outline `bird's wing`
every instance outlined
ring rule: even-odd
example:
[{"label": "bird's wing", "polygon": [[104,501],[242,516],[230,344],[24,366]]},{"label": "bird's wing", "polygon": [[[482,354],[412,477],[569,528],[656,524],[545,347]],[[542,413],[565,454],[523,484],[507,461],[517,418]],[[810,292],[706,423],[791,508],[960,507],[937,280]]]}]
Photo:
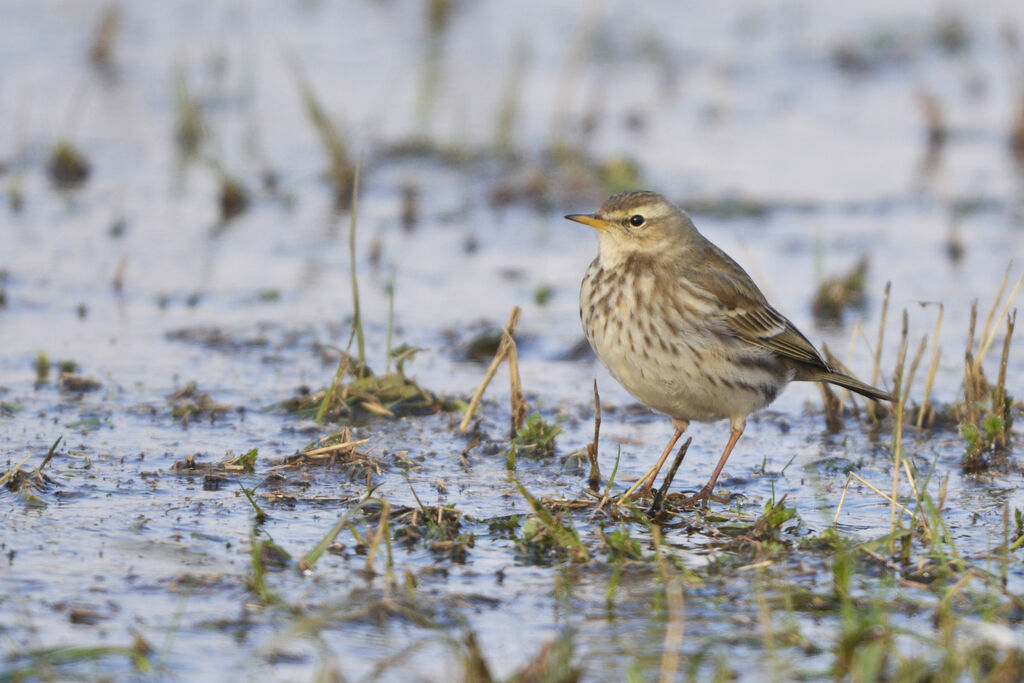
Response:
[{"label": "bird's wing", "polygon": [[752,308],[736,308],[727,311],[725,315],[726,326],[738,336],[754,344],[767,348],[793,360],[809,363],[813,365],[828,367],[815,348],[787,319],[768,305],[759,305]]},{"label": "bird's wing", "polygon": [[707,243],[711,250],[705,254],[698,281],[705,290],[722,304],[722,323],[728,331],[750,343],[770,350],[792,360],[810,364],[827,370],[831,369],[814,347],[792,323],[771,306],[746,272],[722,251]]}]

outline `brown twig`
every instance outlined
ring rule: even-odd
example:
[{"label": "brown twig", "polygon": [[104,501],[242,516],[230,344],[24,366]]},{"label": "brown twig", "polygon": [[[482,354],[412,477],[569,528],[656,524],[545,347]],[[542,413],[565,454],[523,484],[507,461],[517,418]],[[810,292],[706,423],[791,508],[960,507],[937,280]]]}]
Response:
[{"label": "brown twig", "polygon": [[663,481],[662,485],[656,493],[650,507],[647,512],[648,516],[655,517],[661,513],[664,500],[668,492],[675,475],[685,456],[692,441],[692,437],[688,437],[679,449],[675,458]]},{"label": "brown twig", "polygon": [[[473,415],[478,407],[486,388],[496,373],[498,368],[509,352],[510,346],[515,344],[512,335],[521,313],[521,308],[515,306],[503,331],[502,338],[495,356],[487,370],[483,379],[473,396],[458,429],[459,432],[465,432]],[[517,370],[514,374],[514,382],[518,382],[518,373]],[[513,403],[516,398],[513,394]]]}]

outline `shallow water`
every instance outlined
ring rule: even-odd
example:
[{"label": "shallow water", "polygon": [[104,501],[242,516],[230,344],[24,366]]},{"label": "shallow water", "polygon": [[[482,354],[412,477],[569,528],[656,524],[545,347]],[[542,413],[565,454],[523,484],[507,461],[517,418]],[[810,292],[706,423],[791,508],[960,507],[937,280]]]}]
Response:
[{"label": "shallow water", "polygon": [[[276,406],[300,387],[324,388],[336,369],[318,346],[345,347],[352,317],[347,213],[337,214],[322,174],[326,159],[301,104],[292,59],[363,158],[356,255],[370,366],[383,370],[391,283],[396,341],[423,348],[407,368],[421,385],[444,396],[468,397],[486,365],[461,360],[461,348],[481,325],[500,326],[518,304],[520,369],[530,405],[563,426],[553,459],[518,458],[515,476],[533,495],[577,497],[587,474],[568,457],[592,438],[592,381],[596,376],[604,406],[600,463],[606,477],[620,452],[619,483],[641,476],[669,436],[669,421],[644,412],[593,359],[562,360],[579,339],[578,284],[597,240],[562,214],[593,210],[609,190],[539,161],[550,144],[581,146],[593,159],[632,159],[643,184],[697,210],[733,197],[757,211],[693,211],[699,228],[751,272],[769,298],[816,343],[826,342],[860,377],[870,377],[883,284],[893,282],[880,381],[891,387],[903,309],[909,316],[911,348],[934,327],[937,300],[945,305],[935,400],[957,401],[971,301],[986,315],[1009,262],[1012,285],[1022,271],[1021,177],[1005,142],[1019,103],[1024,59],[999,36],[1024,18],[1015,4],[953,5],[942,15],[929,3],[864,3],[846,11],[793,2],[772,13],[754,3],[559,4],[460,4],[432,38],[420,3],[314,3],[125,5],[109,71],[95,68],[85,57],[98,9],[85,3],[12,3],[0,8],[0,160],[3,200],[20,190],[22,210],[0,210],[0,339],[0,458],[5,468],[38,466],[56,437],[63,436],[35,505],[9,490],[0,495],[7,563],[0,571],[0,622],[11,672],[42,647],[148,642],[160,677],[296,680],[333,667],[346,678],[445,679],[464,675],[464,635],[471,630],[492,674],[505,677],[524,667],[550,640],[572,633],[572,661],[589,681],[658,675],[667,615],[659,572],[649,564],[626,565],[609,600],[616,564],[600,548],[601,518],[578,512],[571,518],[596,559],[584,564],[532,564],[482,521],[465,523],[476,539],[464,563],[394,542],[394,583],[358,572],[366,564],[347,531],[307,576],[290,567],[266,575],[281,604],[265,605],[248,587],[253,528],[298,557],[314,546],[366,487],[330,469],[288,473],[289,500],[257,498],[269,518],[260,526],[240,489],[264,481],[271,463],[336,429],[288,416]],[[665,529],[665,541],[704,584],[686,584],[682,671],[730,670],[741,678],[826,676],[832,663],[837,614],[785,607],[791,586],[823,594],[831,591],[829,559],[820,553],[793,550],[749,571],[704,530]],[[890,426],[875,435],[851,417],[838,435],[826,431],[816,386],[791,386],[769,411],[753,418],[721,482],[748,516],[785,494],[800,516],[783,529],[795,541],[829,528],[850,469],[883,490],[891,490]],[[385,465],[376,494],[399,506],[451,504],[475,520],[530,512],[506,470],[508,388],[503,368],[483,403],[482,444],[460,459],[470,440],[456,433],[457,414],[375,421],[352,430]],[[950,430],[921,435],[908,428],[903,448],[922,474],[935,462],[930,494],[949,475],[943,514],[958,552],[976,566],[996,571],[988,552],[1003,542],[1003,509],[1024,509],[1020,466],[969,476],[959,468],[964,441]],[[202,152],[254,193],[249,210],[222,226],[217,209],[218,176],[210,162],[182,160],[174,144],[175,78],[179,71],[202,106],[209,135]],[[868,253],[867,308],[830,327],[815,324],[809,305],[818,278],[845,270]],[[870,566],[854,578],[865,599],[890,598],[894,625],[929,633],[937,593],[888,581]],[[890,532],[890,505],[856,483],[845,497],[837,529],[857,542]],[[701,486],[727,437],[725,424],[693,426],[693,444],[673,489]],[[258,449],[257,472],[204,491],[203,478],[171,471],[189,455],[209,462]],[[51,146],[61,138],[73,140],[93,165],[87,183],[68,192],[53,188],[44,171]],[[525,53],[512,136],[518,164],[494,153],[497,120],[517,49]],[[56,369],[38,386],[33,362],[38,353],[73,361],[102,387],[79,397],[56,388]],[[216,419],[174,420],[168,396],[191,381],[230,410]],[[541,210],[526,201],[496,209],[488,198],[497,184],[533,174],[549,181]],[[949,124],[949,138],[930,167],[917,91],[938,97]],[[139,676],[124,658],[107,657],[48,671],[68,676]],[[962,18],[968,47],[948,54],[935,37],[949,15]],[[418,187],[418,219],[412,231],[401,227],[402,186]],[[458,157],[384,152],[415,137]],[[1006,375],[1012,395],[1024,374],[1018,333]],[[855,73],[837,66],[835,54],[846,45],[868,65]],[[1019,557],[1011,556],[1006,592],[1020,597],[1024,583]],[[899,651],[934,660],[934,646],[911,638]],[[954,222],[965,251],[959,263],[946,257]],[[222,331],[228,343],[190,341],[196,328]],[[803,636],[767,647],[767,635],[786,628]],[[985,365],[991,378],[997,372],[1000,333]],[[649,556],[650,532],[629,526]],[[1019,628],[1019,611],[989,620]],[[276,190],[260,186],[267,168],[277,175]],[[920,401],[923,367],[909,395]],[[552,290],[544,306],[534,300],[540,287]],[[859,321],[869,338],[850,341]],[[904,478],[900,500],[914,500]],[[957,219],[955,204],[975,206]],[[407,598],[406,571],[417,585]]]}]

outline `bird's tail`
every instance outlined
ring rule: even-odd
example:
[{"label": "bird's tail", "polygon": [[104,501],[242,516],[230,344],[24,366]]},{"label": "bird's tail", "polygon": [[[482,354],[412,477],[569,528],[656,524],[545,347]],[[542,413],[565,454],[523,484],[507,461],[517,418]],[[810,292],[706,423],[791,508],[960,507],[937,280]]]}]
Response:
[{"label": "bird's tail", "polygon": [[890,401],[894,401],[894,397],[890,394],[878,389],[847,375],[837,372],[823,372],[814,380],[822,381],[841,386],[862,395],[875,400]]}]

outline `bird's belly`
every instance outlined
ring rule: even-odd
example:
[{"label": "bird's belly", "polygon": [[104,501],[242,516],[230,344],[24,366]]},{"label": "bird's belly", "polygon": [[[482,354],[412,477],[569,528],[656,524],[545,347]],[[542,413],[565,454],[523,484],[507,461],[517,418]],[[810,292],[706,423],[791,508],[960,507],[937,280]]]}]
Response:
[{"label": "bird's belly", "polygon": [[631,317],[615,315],[605,324],[596,325],[584,318],[584,327],[592,348],[613,377],[634,397],[655,411],[683,420],[705,422],[743,417],[769,404],[791,377],[780,369],[770,369],[767,363],[761,368],[753,364],[739,365],[731,361],[735,353],[759,354],[747,348],[732,348],[729,342],[698,328],[680,330],[679,338],[670,340],[648,330],[647,334]]}]

